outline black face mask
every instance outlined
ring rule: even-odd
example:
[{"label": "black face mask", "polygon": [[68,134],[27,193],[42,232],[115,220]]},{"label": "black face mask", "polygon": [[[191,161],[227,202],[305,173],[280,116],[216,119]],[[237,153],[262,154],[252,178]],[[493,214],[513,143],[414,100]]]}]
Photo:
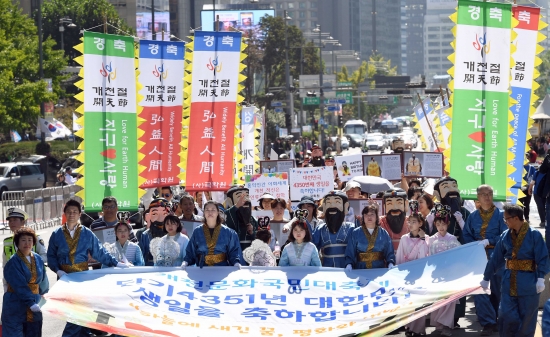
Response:
[{"label": "black face mask", "polygon": [[[328,227],[331,232],[334,233],[338,232],[342,225],[344,221],[345,215],[342,211],[337,208],[328,208],[325,212],[325,219]],[[331,212],[336,212],[332,215]]]},{"label": "black face mask", "polygon": [[317,167],[318,166],[324,166],[324,160],[320,157],[313,157],[311,161],[310,162],[313,166]]},{"label": "black face mask", "polygon": [[393,215],[392,216],[391,211],[386,214],[386,219],[391,230],[395,233],[400,233],[405,223],[406,216],[405,212],[399,210],[399,215]]},{"label": "black face mask", "polygon": [[462,202],[461,198],[459,193],[455,191],[450,191],[452,192],[448,192],[444,198],[442,198],[441,202],[442,204],[447,205],[451,207],[451,214],[453,214],[456,212],[461,210]]},{"label": "black face mask", "polygon": [[163,222],[162,222],[154,221],[156,222],[152,222],[149,229],[150,229],[151,234],[152,238],[155,238],[162,237],[167,234],[165,232],[164,234],[163,226],[164,228]]},{"label": "black face mask", "polygon": [[239,220],[239,224],[242,226],[247,226],[250,221],[252,209],[250,205],[246,205],[248,206],[243,206],[238,208],[237,211],[237,215]]}]

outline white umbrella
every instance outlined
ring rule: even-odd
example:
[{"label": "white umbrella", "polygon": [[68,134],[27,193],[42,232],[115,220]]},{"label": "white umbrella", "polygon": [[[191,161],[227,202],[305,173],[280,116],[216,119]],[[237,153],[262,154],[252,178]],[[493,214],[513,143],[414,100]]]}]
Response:
[{"label": "white umbrella", "polygon": [[379,177],[373,176],[356,176],[349,181],[355,181],[361,185],[361,191],[364,193],[375,194],[381,191],[385,191],[394,187],[387,179]]}]

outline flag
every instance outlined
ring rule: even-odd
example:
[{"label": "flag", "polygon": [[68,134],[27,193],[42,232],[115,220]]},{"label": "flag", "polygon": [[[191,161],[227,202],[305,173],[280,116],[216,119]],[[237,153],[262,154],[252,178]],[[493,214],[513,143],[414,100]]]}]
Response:
[{"label": "flag", "polygon": [[41,137],[41,133],[45,133],[45,141],[49,141],[53,140],[57,138],[61,138],[65,137],[65,135],[64,131],[63,131],[47,120],[39,117],[38,120],[37,134],[37,138]]},{"label": "flag", "polygon": [[10,133],[11,139],[12,141],[17,143],[17,142],[21,141],[21,137],[18,133],[17,131],[13,130],[11,130]]},{"label": "flag", "polygon": [[61,131],[59,132],[65,136],[71,136],[72,134],[72,132],[61,122],[53,118],[52,124],[54,124],[56,128],[57,128]]},{"label": "flag", "polygon": [[82,130],[82,126],[77,123],[78,117],[75,113],[71,114],[73,115],[73,131],[79,131],[81,128]]}]

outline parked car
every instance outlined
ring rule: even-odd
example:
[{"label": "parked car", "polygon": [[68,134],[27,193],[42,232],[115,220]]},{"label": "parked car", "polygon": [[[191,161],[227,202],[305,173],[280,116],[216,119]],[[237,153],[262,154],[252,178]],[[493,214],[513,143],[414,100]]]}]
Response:
[{"label": "parked car", "polygon": [[[350,148],[349,147],[350,144],[347,138],[343,136],[341,138],[341,148],[342,150],[346,150]],[[336,144],[337,137],[331,137],[331,140]],[[336,150],[336,146],[335,144],[333,150]]]},{"label": "parked car", "polygon": [[382,136],[372,135],[368,135],[365,141],[365,144],[363,148],[363,152],[366,152],[370,150],[377,151],[384,151],[385,147],[385,142]]},{"label": "parked car", "polygon": [[352,148],[358,147],[362,147],[364,140],[363,136],[358,134],[345,134],[344,136],[348,139],[349,143],[349,146]]},{"label": "parked car", "polygon": [[40,169],[40,166],[31,162],[10,162],[8,163],[0,163],[0,195],[7,191],[19,191],[42,188],[44,183],[44,175]]},{"label": "parked car", "polygon": [[[39,165],[42,172],[46,171],[46,161],[47,163],[47,182],[51,184],[56,184],[54,183],[58,181],[56,176],[58,172],[61,168],[61,162],[55,158],[51,157],[47,157],[43,155],[31,155],[27,157],[22,156],[14,158],[12,162],[30,162]],[[44,187],[48,187],[45,184]]]}]

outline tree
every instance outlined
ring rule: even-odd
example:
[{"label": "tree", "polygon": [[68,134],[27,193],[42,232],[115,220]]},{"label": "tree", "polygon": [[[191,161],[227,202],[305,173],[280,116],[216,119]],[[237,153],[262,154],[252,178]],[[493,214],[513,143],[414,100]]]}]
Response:
[{"label": "tree", "polygon": [[[539,97],[539,100],[543,100],[547,93],[547,89],[550,88],[550,51],[546,51],[540,55],[542,62],[537,68],[541,75],[536,79],[540,86],[534,93]],[[538,105],[538,102],[535,102],[535,106]]]},{"label": "tree", "polygon": [[[64,17],[70,18],[77,27],[73,29],[66,28],[63,34],[64,42],[64,52],[71,60],[80,54],[72,48],[82,42],[80,40],[80,29],[91,29],[105,23],[105,21],[111,25],[107,25],[107,33],[112,34],[128,34],[133,35],[134,31],[118,14],[116,10],[108,0],[52,0],[43,2],[43,20],[44,38],[51,37],[56,43],[56,49],[61,49],[61,34],[59,31],[59,20]],[[103,26],[96,31],[104,32]]]},{"label": "tree", "polygon": [[0,0],[0,57],[0,121],[0,131],[5,132],[12,130],[23,130],[35,125],[40,112],[40,102],[54,101],[61,90],[60,83],[63,77],[59,72],[67,65],[61,52],[53,50],[55,43],[52,39],[43,40],[43,61],[44,78],[52,78],[53,86],[53,94],[47,91],[46,82],[39,79],[38,31],[32,19],[23,14],[21,10],[9,0]]}]

